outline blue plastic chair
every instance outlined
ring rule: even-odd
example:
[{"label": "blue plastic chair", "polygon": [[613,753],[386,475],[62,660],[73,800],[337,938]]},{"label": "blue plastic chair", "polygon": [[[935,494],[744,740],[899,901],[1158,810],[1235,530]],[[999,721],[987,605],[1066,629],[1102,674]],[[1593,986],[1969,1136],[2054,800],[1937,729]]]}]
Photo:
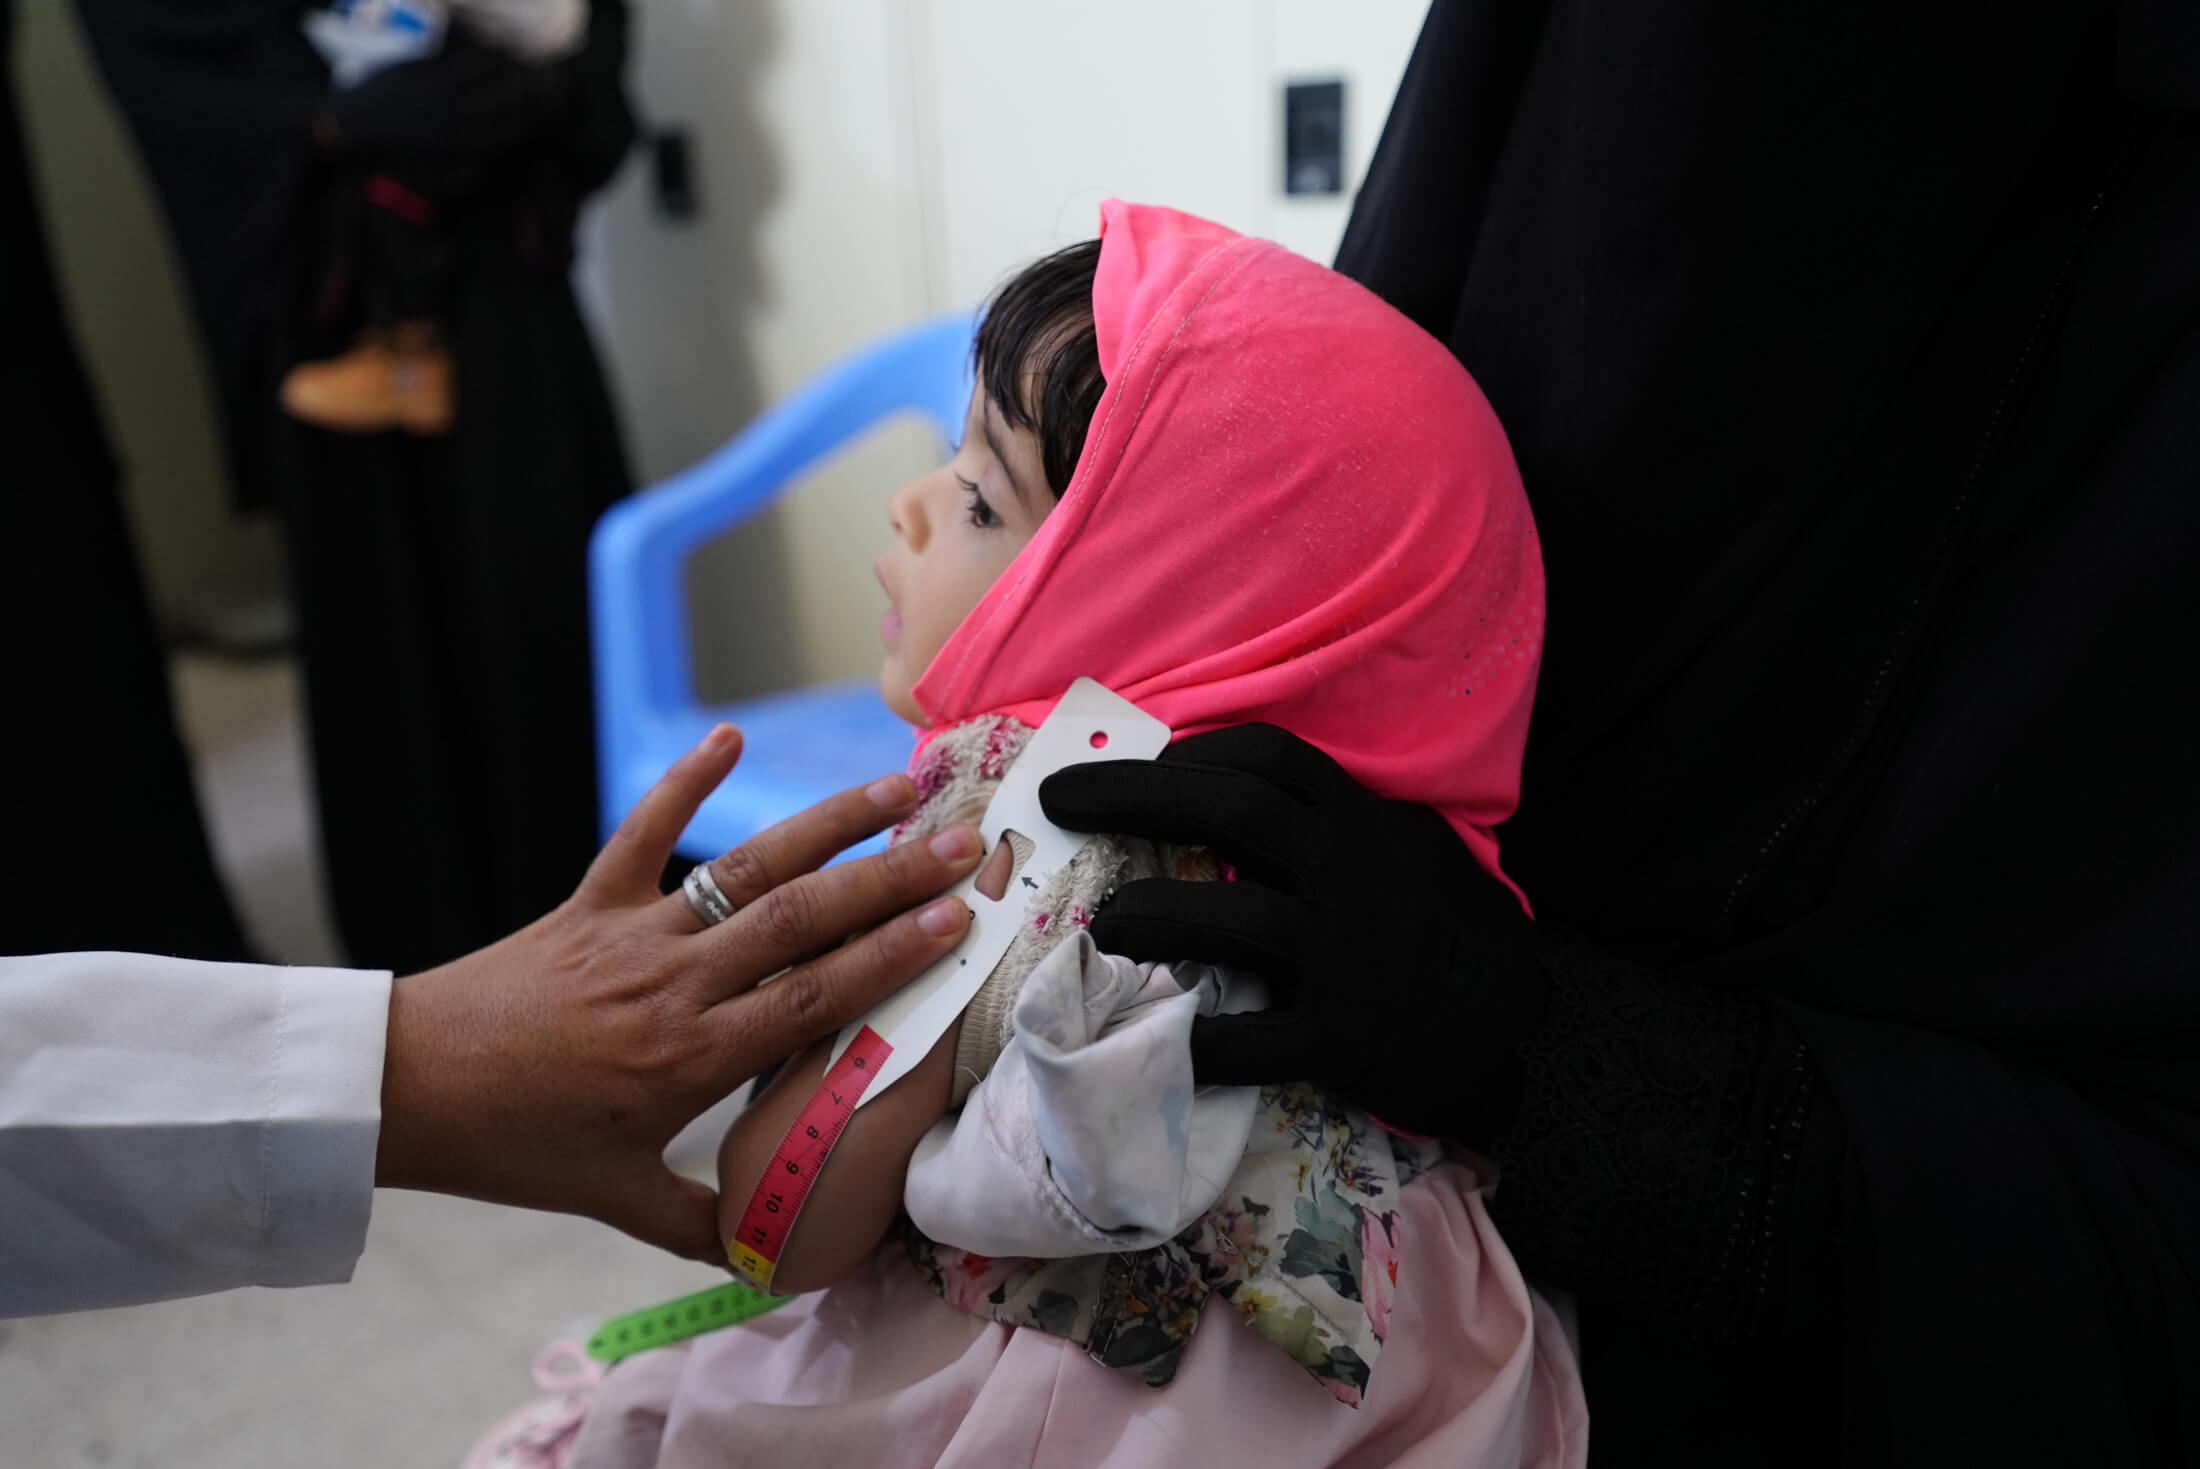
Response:
[{"label": "blue plastic chair", "polygon": [[601,821],[606,836],[671,763],[720,719],[739,724],[747,740],[740,763],[687,828],[678,850],[696,860],[714,856],[850,783],[904,766],[911,749],[910,727],[887,708],[870,678],[803,688],[731,704],[707,706],[695,694],[683,600],[685,561],[698,545],[757,514],[814,463],[886,417],[913,410],[931,420],[949,444],[959,442],[972,383],[970,355],[974,317],[958,313],[906,330],[830,368],[764,414],[708,458],[613,507],[596,525],[590,547],[590,583]]}]

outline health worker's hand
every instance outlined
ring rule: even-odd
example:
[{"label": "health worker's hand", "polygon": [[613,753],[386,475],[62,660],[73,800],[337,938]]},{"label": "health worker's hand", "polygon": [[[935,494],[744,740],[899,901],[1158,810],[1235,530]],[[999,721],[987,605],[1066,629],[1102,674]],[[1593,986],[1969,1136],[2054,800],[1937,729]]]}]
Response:
[{"label": "health worker's hand", "polygon": [[1513,893],[1482,871],[1448,823],[1427,807],[1382,799],[1359,786],[1329,756],[1276,726],[1253,723],[1187,738],[1153,762],[1099,762],[1068,767],[1043,782],[1042,806],[1063,827],[1208,846],[1239,869],[1240,881],[1216,884],[1153,878],[1128,884],[1096,915],[1090,933],[1103,950],[1141,960],[1201,960],[1258,973],[1273,987],[1273,1009],[1200,1020],[1192,1033],[1194,1069],[1203,1083],[1246,1085],[1307,1081],[1322,1084],[1392,1126],[1483,1144],[1511,1118],[1522,1082],[1517,1050],[1541,1018],[1545,991],[1535,933]]},{"label": "health worker's hand", "polygon": [[687,821],[739,758],[740,734],[722,724],[636,805],[566,904],[489,948],[393,984],[376,1182],[593,1217],[669,1251],[724,1266],[712,1190],[671,1173],[661,1155],[680,1128],[758,1073],[835,1030],[914,977],[957,943],[970,918],[959,899],[929,899],[977,865],[981,838],[967,826],[820,872],[831,856],[904,816],[917,804],[913,785],[898,773],[830,798],[714,860],[713,873],[738,912],[706,930],[681,894],[660,895],[658,880]]}]

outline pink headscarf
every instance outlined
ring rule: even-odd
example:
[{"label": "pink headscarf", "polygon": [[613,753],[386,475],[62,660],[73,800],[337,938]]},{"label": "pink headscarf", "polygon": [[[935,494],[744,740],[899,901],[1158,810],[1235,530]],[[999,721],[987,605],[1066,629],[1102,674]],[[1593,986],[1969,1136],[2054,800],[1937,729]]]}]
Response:
[{"label": "pink headscarf", "polygon": [[1494,827],[1514,811],[1545,623],[1538,537],[1504,433],[1480,391],[1447,349],[1363,287],[1282,248],[1174,210],[1106,201],[1093,304],[1105,387],[1073,478],[1040,530],[944,646],[913,692],[936,728],[994,712],[1037,726],[1075,677],[1088,674],[1170,725],[1178,737],[1253,720],[1277,724],[1324,750],[1370,790],[1439,809],[1489,872],[1499,872]]}]

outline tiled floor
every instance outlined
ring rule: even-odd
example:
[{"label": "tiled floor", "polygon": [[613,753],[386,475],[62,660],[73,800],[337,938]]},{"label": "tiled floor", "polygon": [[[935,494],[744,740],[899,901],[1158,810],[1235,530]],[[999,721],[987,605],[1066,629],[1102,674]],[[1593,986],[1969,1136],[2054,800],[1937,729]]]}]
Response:
[{"label": "tiled floor", "polygon": [[[366,1251],[351,1285],[303,1290],[257,1290],[115,1312],[0,1323],[0,1464],[9,1469],[144,1466],[166,1469],[288,1469],[292,1466],[456,1466],[478,1430],[535,1393],[528,1372],[537,1348],[560,1331],[722,1280],[587,1222],[418,1195],[385,1192],[378,1199]],[[193,661],[181,668],[179,690],[220,857],[256,937],[268,952],[291,962],[326,962],[334,950],[319,900],[291,678],[283,664],[242,667]],[[708,1153],[679,1149],[683,1163]]]}]

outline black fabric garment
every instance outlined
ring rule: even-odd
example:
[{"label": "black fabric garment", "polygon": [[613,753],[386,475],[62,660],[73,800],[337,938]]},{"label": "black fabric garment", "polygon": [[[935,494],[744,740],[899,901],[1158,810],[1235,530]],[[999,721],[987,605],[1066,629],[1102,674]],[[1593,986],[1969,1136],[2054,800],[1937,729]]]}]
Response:
[{"label": "black fabric garment", "polygon": [[390,67],[320,99],[313,129],[334,169],[317,169],[309,190],[322,206],[309,256],[313,278],[300,304],[307,341],[360,320],[376,326],[445,317],[458,252],[454,231],[465,230],[554,267],[565,261],[572,212],[582,191],[566,170],[544,157],[543,136],[561,134],[575,109],[583,65],[531,65],[475,40],[459,26],[432,57]]},{"label": "black fabric garment", "polygon": [[75,9],[96,63],[125,115],[164,215],[194,310],[219,417],[234,503],[243,510],[264,507],[273,500],[264,377],[275,324],[275,309],[301,183],[311,157],[310,119],[328,85],[326,69],[298,26],[304,0],[199,0],[184,6],[157,0],[78,0]]},{"label": "black fabric garment", "polygon": [[[1598,1462],[1785,1462],[1835,1449],[1860,1462],[2186,1464],[2200,1456],[2200,494],[2200,21],[2170,4],[1769,7],[1696,3],[1636,8],[1441,0],[1433,7],[1337,262],[1448,341],[1488,394],[1512,438],[1545,541],[1550,637],[1520,814],[1504,831],[1508,863],[1549,925],[1581,935],[1608,957],[1559,979],[1494,1214],[1543,1279],[1580,1284]],[[1710,1295],[1697,1265],[1724,1232],[1755,1241],[1752,1264]],[[1740,1330],[1741,1350],[1681,1348]],[[1838,1321],[1837,1355],[1810,1349]]]},{"label": "black fabric garment", "polygon": [[8,771],[6,883],[0,890],[0,954],[116,949],[225,960],[246,958],[246,942],[216,873],[174,716],[167,674],[121,493],[120,474],[58,300],[13,90],[14,0],[0,0],[0,342],[0,440],[9,446],[7,471],[0,478],[0,688],[0,766]]},{"label": "black fabric garment", "polygon": [[[332,908],[353,961],[411,971],[482,945],[537,917],[568,895],[596,849],[584,552],[594,518],[630,486],[613,410],[568,281],[574,211],[617,167],[633,132],[621,87],[626,16],[615,0],[594,3],[587,49],[554,69],[557,103],[522,141],[470,158],[465,199],[438,202],[454,257],[445,287],[457,381],[457,428],[445,439],[325,434],[280,416],[274,386],[292,360],[342,351],[360,324],[357,280],[330,287],[327,195],[375,157],[311,151],[312,122],[327,84],[320,60],[295,37],[299,6],[265,3],[177,9],[151,0],[81,0],[88,35],[161,187],[179,240],[220,228],[266,230],[246,240],[201,239],[184,261],[277,260],[248,306],[267,326],[246,352],[247,399],[286,531]],[[242,176],[281,193],[283,209],[224,219],[214,202]],[[234,91],[215,122],[251,111],[253,130],[200,124],[198,102],[209,87]],[[221,293],[205,289],[201,310],[217,310]]]},{"label": "black fabric garment", "polygon": [[367,197],[370,179],[364,175],[345,186],[356,187],[365,206],[365,247],[362,253],[361,294],[365,319],[386,328],[402,323],[440,321],[448,310],[448,281],[454,261],[454,245],[439,232],[430,202],[422,218],[415,218]]},{"label": "black fabric garment", "polygon": [[[1599,1462],[1782,1463],[1834,1463],[1843,1441],[1833,1422],[1843,1372],[1842,1321],[1850,1239],[1839,1206],[1850,1168],[1843,1122],[1815,1060],[1786,1011],[1746,992],[1689,983],[1559,938],[1544,954],[1544,1023],[1530,1036],[1480,1037],[1481,1043],[1519,1045],[1525,1079],[1511,1126],[1494,1140],[1504,1186],[1493,1207],[1523,1263],[1542,1284],[1562,1282],[1592,1305],[1585,1357]],[[1467,1110],[1451,1129],[1479,1139],[1481,1117]],[[1876,1463],[1885,1456],[1850,1443],[1847,1458]],[[1817,1420],[1822,1431],[1797,1436],[1794,1424]]]}]

